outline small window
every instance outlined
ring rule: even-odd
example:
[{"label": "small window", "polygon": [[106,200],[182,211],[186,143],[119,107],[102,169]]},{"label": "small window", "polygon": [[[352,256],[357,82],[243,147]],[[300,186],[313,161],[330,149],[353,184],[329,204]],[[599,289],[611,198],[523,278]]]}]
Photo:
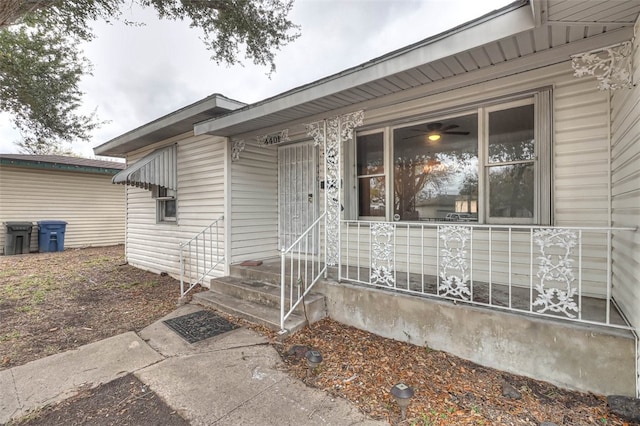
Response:
[{"label": "small window", "polygon": [[157,222],[175,222],[177,217],[176,212],[177,201],[176,200],[176,191],[165,187],[158,186],[154,186],[152,192],[153,198],[156,198],[157,208]]}]

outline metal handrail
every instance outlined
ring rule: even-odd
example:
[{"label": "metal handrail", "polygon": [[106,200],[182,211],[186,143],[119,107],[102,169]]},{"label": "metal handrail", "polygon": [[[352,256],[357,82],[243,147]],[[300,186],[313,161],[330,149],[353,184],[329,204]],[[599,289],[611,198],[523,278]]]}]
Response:
[{"label": "metal handrail", "polygon": [[[326,212],[318,217],[288,248],[283,247],[281,253],[281,284],[280,323],[281,333],[286,332],[285,321],[304,299],[309,292],[326,270],[326,262],[322,261],[324,257],[320,250],[320,244],[319,229],[321,222],[326,217]],[[290,260],[289,270],[290,274],[287,283],[287,256]],[[289,289],[289,301],[287,310],[287,284]],[[319,254],[309,253],[309,250],[315,251]],[[295,286],[298,292],[293,291]]]},{"label": "metal handrail", "polygon": [[[614,233],[638,232],[635,227],[596,227],[521,225],[492,225],[463,222],[426,223],[420,222],[390,222],[341,220],[344,227],[341,251],[343,255],[338,273],[341,280],[422,296],[440,298],[462,303],[583,323],[625,329],[633,328],[621,318],[612,319],[616,310],[621,311],[613,299],[612,244]],[[585,300],[594,301],[601,300],[602,311],[584,317],[583,304]],[[562,242],[563,234],[569,239]]]},{"label": "metal handrail", "polygon": [[[225,261],[225,255],[223,243],[220,236],[224,235],[223,224],[224,216],[222,215],[189,240],[185,242],[180,243],[180,268],[181,272],[180,283],[180,288],[181,298],[184,296],[197,285],[202,283],[212,270]],[[185,260],[185,250],[188,254],[188,264]],[[187,278],[188,287],[185,291],[185,278]],[[193,263],[195,252],[195,265]],[[222,255],[219,254],[222,248]]]}]

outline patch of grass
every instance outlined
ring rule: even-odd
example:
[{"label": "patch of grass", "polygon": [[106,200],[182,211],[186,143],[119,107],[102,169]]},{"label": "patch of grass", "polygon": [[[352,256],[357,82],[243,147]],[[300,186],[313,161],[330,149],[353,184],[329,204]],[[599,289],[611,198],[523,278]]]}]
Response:
[{"label": "patch of grass", "polygon": [[412,426],[416,426],[420,425],[425,426],[431,426],[437,424],[435,423],[438,418],[438,416],[434,409],[431,409],[431,414],[424,413],[419,417],[421,418],[413,419],[410,424]]},{"label": "patch of grass", "polygon": [[19,332],[15,331],[14,332],[8,333],[1,336],[0,337],[0,342],[5,342],[11,340],[18,340],[21,336],[21,334]]},{"label": "patch of grass", "polygon": [[0,300],[7,301],[13,301],[15,304],[14,311],[21,314],[32,314],[39,311],[38,305],[44,304],[51,293],[58,291],[61,287],[60,280],[55,277],[55,272],[47,271],[42,273],[35,273],[27,274],[22,280],[5,283],[0,286]]},{"label": "patch of grass", "polygon": [[156,280],[150,280],[146,281],[130,281],[114,283],[110,281],[109,286],[114,287],[114,286],[121,289],[144,288],[154,288],[159,286],[160,282]]},{"label": "patch of grass", "polygon": [[83,262],[84,267],[85,266],[95,266],[105,264],[113,261],[114,260],[110,257],[106,256],[99,256],[101,257],[96,257],[92,259]]},{"label": "patch of grass", "polygon": [[6,278],[14,276],[16,276],[20,273],[18,271],[11,269],[7,269],[9,270],[0,270],[0,278]]},{"label": "patch of grass", "polygon": [[44,354],[49,355],[56,354],[56,353],[60,352],[60,348],[57,346],[51,345],[47,345],[44,349]]},{"label": "patch of grass", "polygon": [[124,289],[130,289],[136,287],[141,284],[137,281],[130,281],[132,282],[128,282],[120,283],[118,286],[119,288]]},{"label": "patch of grass", "polygon": [[30,277],[32,279],[28,279],[23,282],[22,286],[32,287],[36,287],[43,291],[50,291],[59,289],[58,279],[52,276],[48,275],[35,275]]},{"label": "patch of grass", "polygon": [[35,292],[43,292],[45,293],[59,289],[58,280],[52,276],[44,275],[30,275],[17,284],[8,284],[0,287],[0,297],[12,299],[20,299],[31,298]]},{"label": "patch of grass", "polygon": [[7,298],[12,299],[17,298],[18,290],[17,286],[10,284],[4,286],[0,288],[0,295]]},{"label": "patch of grass", "polygon": [[32,293],[31,300],[33,304],[42,304],[46,299],[46,291],[41,289],[39,289]]}]

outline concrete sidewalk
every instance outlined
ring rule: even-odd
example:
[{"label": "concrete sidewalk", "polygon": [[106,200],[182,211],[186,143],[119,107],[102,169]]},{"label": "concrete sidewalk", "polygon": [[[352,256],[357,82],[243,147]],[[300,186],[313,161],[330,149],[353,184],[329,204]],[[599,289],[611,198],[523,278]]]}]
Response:
[{"label": "concrete sidewalk", "polygon": [[[171,407],[194,425],[347,425],[351,424],[374,425],[387,424],[368,419],[347,401],[334,398],[320,390],[308,387],[283,371],[279,356],[264,337],[244,327],[194,344],[188,344],[159,320],[138,334],[130,332],[84,346],[78,349],[55,355],[0,372],[0,424],[23,416],[34,409],[66,399],[85,387],[94,387],[132,372]],[[187,314],[203,309],[195,305],[184,305],[163,319]]]}]

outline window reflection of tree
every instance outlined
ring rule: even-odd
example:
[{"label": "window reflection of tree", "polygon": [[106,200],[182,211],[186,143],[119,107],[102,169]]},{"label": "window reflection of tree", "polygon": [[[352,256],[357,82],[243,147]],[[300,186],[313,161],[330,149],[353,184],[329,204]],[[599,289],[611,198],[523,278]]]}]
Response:
[{"label": "window reflection of tree", "polygon": [[492,167],[490,171],[490,215],[493,217],[533,217],[533,210],[534,172],[532,164],[517,164],[513,165]]},{"label": "window reflection of tree", "polygon": [[[455,210],[455,200],[460,186],[468,173],[477,173],[477,157],[478,141],[477,137],[478,119],[477,114],[469,114],[446,119],[432,121],[394,129],[394,172],[393,177],[394,213],[404,220],[435,219],[444,214],[442,212]],[[434,129],[443,129],[434,139]]]},{"label": "window reflection of tree", "polygon": [[394,211],[398,214],[405,220],[416,220],[419,218],[416,210],[416,204],[419,199],[423,200],[432,198],[442,193],[442,191],[449,179],[449,175],[446,166],[438,159],[438,155],[423,155],[417,154],[412,157],[398,157],[395,162],[394,169]]}]

